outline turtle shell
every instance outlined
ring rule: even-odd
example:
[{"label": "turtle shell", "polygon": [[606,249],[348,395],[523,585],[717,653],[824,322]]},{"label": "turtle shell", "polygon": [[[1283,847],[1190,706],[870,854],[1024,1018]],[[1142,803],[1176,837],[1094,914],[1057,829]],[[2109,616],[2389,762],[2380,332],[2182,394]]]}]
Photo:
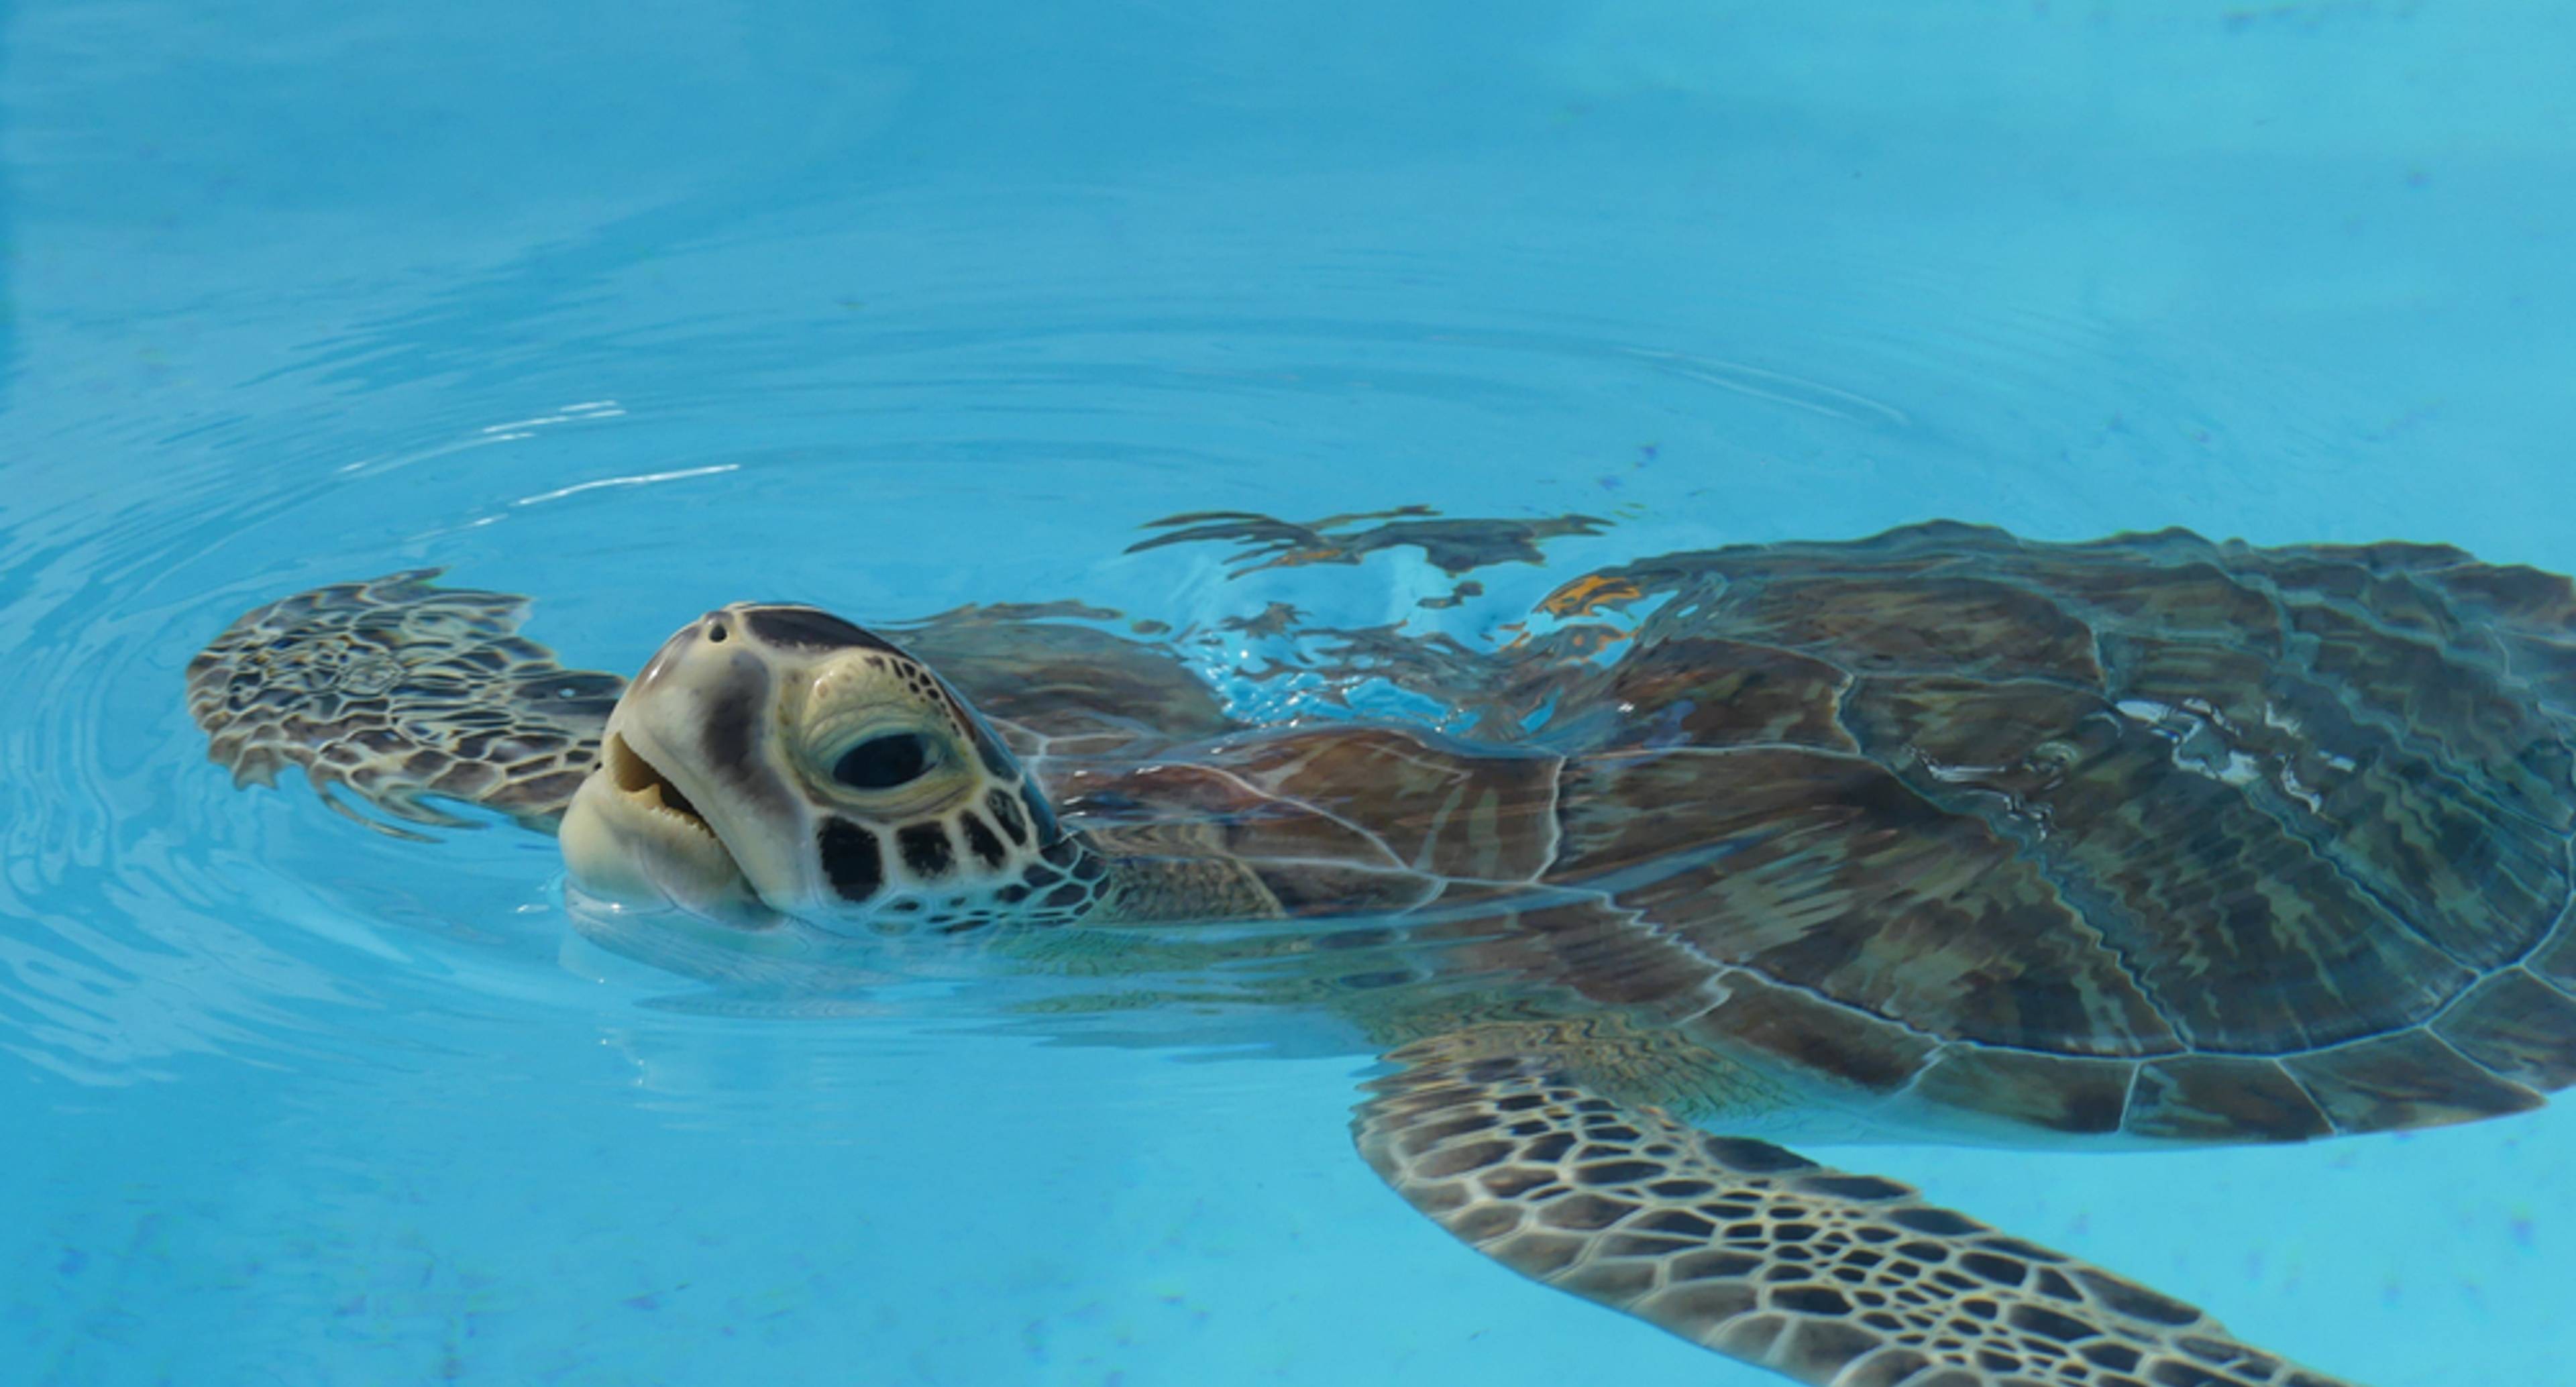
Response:
[{"label": "turtle shell", "polygon": [[1943,523],[1850,543],[1748,547],[1669,556],[1577,579],[1550,601],[1557,617],[1584,624],[1652,608],[1611,633],[1609,659],[1532,656],[1486,688],[1526,734],[1498,747],[1385,728],[1293,729],[1119,777],[1073,775],[1061,788],[1077,810],[1183,802],[1291,908],[1423,911],[1492,898],[1466,957],[1870,1094],[2057,1131],[2200,1140],[2286,1139],[2437,1123],[2528,1107],[2576,1078],[2576,940],[2567,928],[2576,801],[2576,595],[2564,579],[2423,545],[2254,549],[2173,531],[2065,546]]}]

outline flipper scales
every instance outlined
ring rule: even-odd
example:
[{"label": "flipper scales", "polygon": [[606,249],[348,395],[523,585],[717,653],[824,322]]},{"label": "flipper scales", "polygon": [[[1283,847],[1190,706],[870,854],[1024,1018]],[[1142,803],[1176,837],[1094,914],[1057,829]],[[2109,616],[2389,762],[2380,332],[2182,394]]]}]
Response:
[{"label": "flipper scales", "polygon": [[1827,1168],[1766,1142],[1709,1135],[1645,1106],[1626,1106],[1584,1090],[1558,1057],[1484,1054],[1443,1037],[1409,1044],[1388,1057],[1402,1068],[1374,1082],[1354,1124],[1362,1155],[1403,1198],[1479,1251],[1538,1281],[1648,1321],[1693,1342],[1814,1387],[2354,1387],[2242,1344],[2198,1309],[1926,1202],[1911,1187]]},{"label": "flipper scales", "polygon": [[187,669],[188,708],[210,738],[209,758],[232,770],[236,784],[272,784],[279,769],[297,766],[332,807],[397,836],[418,836],[357,812],[334,792],[343,790],[396,818],[435,826],[466,823],[429,802],[444,799],[499,811],[534,829],[550,830],[597,756],[599,736],[626,681],[610,673],[565,669],[548,648],[517,634],[530,602],[513,594],[435,587],[439,570],[425,568],[315,589],[271,602],[240,617],[193,659]]}]

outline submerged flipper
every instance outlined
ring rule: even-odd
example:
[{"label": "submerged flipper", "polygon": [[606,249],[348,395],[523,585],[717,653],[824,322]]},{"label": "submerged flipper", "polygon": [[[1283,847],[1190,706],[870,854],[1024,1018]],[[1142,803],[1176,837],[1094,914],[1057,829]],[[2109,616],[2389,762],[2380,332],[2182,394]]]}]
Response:
[{"label": "submerged flipper", "polygon": [[615,674],[563,669],[549,649],[516,634],[531,604],[518,595],[431,586],[440,569],[423,569],[300,593],[245,613],[188,664],[187,679],[190,713],[211,738],[209,758],[233,771],[235,784],[273,784],[280,768],[298,766],[331,806],[391,834],[414,836],[355,810],[333,793],[342,787],[384,812],[413,822],[451,826],[466,823],[426,802],[441,797],[506,813],[528,827],[550,831],[597,756],[601,731],[626,682]]},{"label": "submerged flipper", "polygon": [[1626,1108],[1583,1090],[1557,1059],[1500,1054],[1447,1037],[1407,1045],[1389,1057],[1406,1068],[1375,1082],[1354,1123],[1362,1155],[1402,1196],[1470,1245],[1533,1279],[1649,1321],[1691,1341],[1816,1387],[2351,1387],[2245,1346],[2196,1309],[1933,1205],[1895,1182],[1829,1170],[1765,1142],[1710,1136],[1647,1107]]}]

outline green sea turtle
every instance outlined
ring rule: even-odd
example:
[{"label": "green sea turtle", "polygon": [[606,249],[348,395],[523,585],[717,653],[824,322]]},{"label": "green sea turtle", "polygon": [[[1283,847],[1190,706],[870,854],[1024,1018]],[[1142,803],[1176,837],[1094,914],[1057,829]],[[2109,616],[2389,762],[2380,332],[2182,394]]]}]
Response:
[{"label": "green sea turtle", "polygon": [[[569,670],[517,633],[523,599],[433,587],[420,572],[297,595],[241,618],[189,668],[190,701],[219,761],[258,781],[287,766],[404,819],[439,822],[444,797],[559,830],[572,885],[653,931],[774,952],[956,949],[1002,966],[1114,970],[1121,949],[1261,955],[1271,968],[1241,994],[1338,1015],[1385,1055],[1353,1124],[1362,1156],[1402,1197],[1470,1245],[1533,1278],[1818,1387],[2324,1387],[2337,1381],[2245,1345],[2192,1306],[1932,1204],[1893,1180],[1825,1168],[1770,1142],[1809,1113],[1818,1127],[2059,1145],[2292,1141],[2520,1112],[2576,1078],[2576,933],[2567,926],[2576,807],[2576,592],[2565,579],[2425,545],[2256,549],[2170,532],[2064,546],[1938,523],[1855,542],[1738,547],[1653,558],[1565,582],[1504,649],[1342,632],[1338,674],[1390,682],[1443,711],[1424,723],[1351,716],[1248,725],[1164,643],[1034,609],[969,609],[887,636],[801,604],[735,604],[687,623],[631,683]],[[1332,557],[1315,530],[1265,542]]]}]

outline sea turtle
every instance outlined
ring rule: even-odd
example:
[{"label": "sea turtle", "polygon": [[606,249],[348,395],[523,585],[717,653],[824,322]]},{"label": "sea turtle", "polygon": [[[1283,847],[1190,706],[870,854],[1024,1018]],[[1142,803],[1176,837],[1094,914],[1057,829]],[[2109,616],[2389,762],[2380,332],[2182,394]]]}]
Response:
[{"label": "sea turtle", "polygon": [[1367,666],[1445,710],[1435,726],[1354,715],[1248,725],[1165,644],[1035,610],[971,609],[888,636],[803,604],[738,603],[689,621],[622,687],[516,635],[524,599],[433,587],[421,571],[289,597],[240,619],[189,667],[190,702],[220,761],[257,780],[290,763],[399,817],[437,822],[441,796],[559,829],[572,886],[654,929],[772,949],[952,949],[1031,966],[1206,936],[1299,965],[1267,976],[1272,999],[1342,1015],[1385,1056],[1354,1118],[1358,1150],[1399,1195],[1470,1245],[1533,1278],[1819,1387],[2330,1387],[2336,1380],[2249,1347],[2185,1303],[1934,1205],[1894,1180],[1825,1168],[1772,1143],[1802,1113],[1844,1129],[2067,1145],[2292,1141],[2520,1112],[2576,1078],[2576,931],[2569,928],[2576,593],[2565,579],[2432,546],[2257,548],[2171,532],[2059,545],[1943,522],[1851,542],[1725,547],[1594,571],[1559,587],[1514,645]]}]

